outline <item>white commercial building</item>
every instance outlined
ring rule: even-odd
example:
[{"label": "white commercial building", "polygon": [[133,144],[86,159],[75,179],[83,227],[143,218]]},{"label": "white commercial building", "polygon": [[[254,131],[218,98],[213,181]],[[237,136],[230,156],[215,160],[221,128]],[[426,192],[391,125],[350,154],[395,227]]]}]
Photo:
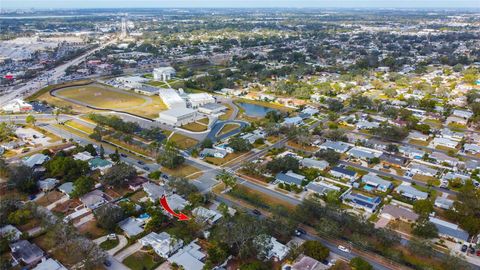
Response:
[{"label": "white commercial building", "polygon": [[167,106],[167,107],[171,109],[174,108],[186,108],[186,104],[185,100],[181,97],[177,91],[173,89],[160,89],[159,94],[162,100]]},{"label": "white commercial building", "polygon": [[160,68],[155,68],[153,71],[153,76],[155,80],[163,80],[161,81],[170,80],[174,75],[175,77],[176,72],[174,68],[172,67],[158,67]]},{"label": "white commercial building", "polygon": [[187,124],[195,121],[196,113],[196,111],[192,109],[184,107],[174,107],[174,108],[164,111],[163,111],[159,113],[159,118],[156,120],[162,123],[174,126],[179,126]]},{"label": "white commercial building", "polygon": [[14,99],[1,108],[3,109],[2,110],[6,112],[16,113],[23,112],[28,112],[33,110],[33,109],[32,105],[29,104],[20,99]]},{"label": "white commercial building", "polygon": [[206,104],[213,103],[215,103],[215,100],[213,96],[207,93],[194,93],[192,94],[188,94],[188,100],[192,108],[197,108]]}]

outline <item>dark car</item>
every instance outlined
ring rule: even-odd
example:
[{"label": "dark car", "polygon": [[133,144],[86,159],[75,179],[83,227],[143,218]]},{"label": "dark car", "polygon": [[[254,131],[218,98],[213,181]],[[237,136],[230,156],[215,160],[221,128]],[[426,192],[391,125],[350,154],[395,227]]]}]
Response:
[{"label": "dark car", "polygon": [[466,252],[468,248],[467,245],[462,245],[461,250],[462,252]]},{"label": "dark car", "polygon": [[295,231],[295,235],[298,236],[305,235],[306,233],[306,231],[300,228],[297,228]]},{"label": "dark car", "polygon": [[141,165],[145,165],[145,162],[144,162],[140,160],[136,162]]},{"label": "dark car", "polygon": [[473,247],[469,247],[469,253],[473,255],[475,254],[475,248]]},{"label": "dark car", "polygon": [[252,213],[259,216],[261,215],[261,212],[259,210],[255,209],[251,211],[253,212]]},{"label": "dark car", "polygon": [[127,156],[126,154],[122,153],[120,153],[120,156],[124,158],[128,157]]},{"label": "dark car", "polygon": [[150,171],[150,168],[146,166],[144,166],[143,169],[147,171]]},{"label": "dark car", "polygon": [[103,263],[105,266],[109,267],[113,264],[108,260],[105,260]]}]

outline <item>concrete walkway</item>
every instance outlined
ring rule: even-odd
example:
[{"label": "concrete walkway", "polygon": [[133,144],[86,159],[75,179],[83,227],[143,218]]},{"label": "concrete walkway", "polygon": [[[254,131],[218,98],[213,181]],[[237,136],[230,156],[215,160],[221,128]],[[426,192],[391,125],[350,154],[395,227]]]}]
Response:
[{"label": "concrete walkway", "polygon": [[[125,236],[121,235],[116,235],[119,241],[119,244],[115,247],[107,251],[108,254],[113,256],[116,253],[125,247],[128,243],[128,241]],[[106,235],[107,236],[103,236],[92,241],[94,242],[98,245],[99,245],[104,242],[107,241],[108,236]]]},{"label": "concrete walkway", "polygon": [[52,203],[46,207],[48,210],[52,210],[54,208],[59,204],[63,203],[69,200],[68,195],[67,197],[66,195],[62,197],[58,200]]},{"label": "concrete walkway", "polygon": [[116,259],[120,262],[121,262],[126,258],[138,251],[142,248],[142,245],[138,242],[137,242],[132,245],[121,251],[113,257]]}]

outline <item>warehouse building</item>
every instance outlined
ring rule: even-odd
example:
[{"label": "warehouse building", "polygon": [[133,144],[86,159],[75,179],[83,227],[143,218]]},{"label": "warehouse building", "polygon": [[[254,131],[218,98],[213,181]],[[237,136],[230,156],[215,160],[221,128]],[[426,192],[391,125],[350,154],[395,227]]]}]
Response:
[{"label": "warehouse building", "polygon": [[178,106],[168,110],[160,112],[159,114],[159,118],[156,120],[162,123],[174,126],[181,126],[195,121],[196,115],[196,111],[192,109]]},{"label": "warehouse building", "polygon": [[159,94],[162,100],[167,106],[169,109],[178,108],[187,108],[185,100],[179,95],[179,94],[176,90],[169,88],[171,89],[160,89]]}]

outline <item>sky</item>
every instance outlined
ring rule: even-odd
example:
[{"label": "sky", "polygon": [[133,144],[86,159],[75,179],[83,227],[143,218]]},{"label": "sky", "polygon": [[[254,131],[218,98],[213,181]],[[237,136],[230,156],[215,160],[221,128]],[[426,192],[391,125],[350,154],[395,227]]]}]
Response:
[{"label": "sky", "polygon": [[180,7],[329,7],[352,8],[480,8],[480,0],[0,0],[0,8],[5,9],[27,9],[31,8],[44,9],[85,8],[140,8],[155,7],[159,8]]}]

